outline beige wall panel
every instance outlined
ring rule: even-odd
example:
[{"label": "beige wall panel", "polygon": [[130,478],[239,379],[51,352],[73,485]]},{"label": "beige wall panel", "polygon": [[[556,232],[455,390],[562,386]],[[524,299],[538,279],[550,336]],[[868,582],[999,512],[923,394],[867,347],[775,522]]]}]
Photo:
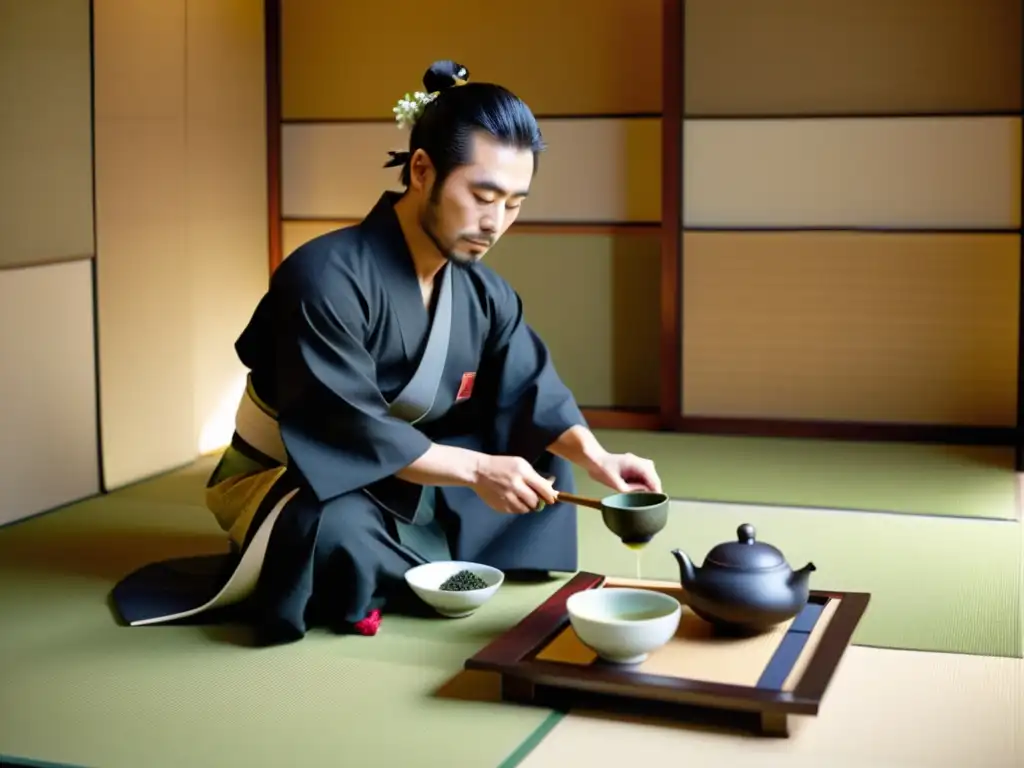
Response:
[{"label": "beige wall panel", "polygon": [[96,127],[98,272],[101,398],[105,482],[111,489],[186,463],[196,455],[193,424],[194,369],[192,272],[185,249],[186,206],[185,201],[186,168],[184,115],[177,119],[98,119]]},{"label": "beige wall panel", "polygon": [[94,0],[93,20],[95,89],[95,113],[104,119],[117,118],[179,119],[184,107],[185,36],[186,2],[181,0]]},{"label": "beige wall panel", "polygon": [[686,226],[875,226],[929,228],[999,228],[1020,226],[1021,124],[1020,118],[910,118],[881,120],[861,119],[688,121],[685,126],[684,219]]},{"label": "beige wall panel", "polygon": [[688,114],[757,114],[922,112],[1016,110],[1021,109],[1021,0],[758,0],[687,0],[685,26],[685,101]]},{"label": "beige wall panel", "polygon": [[389,150],[399,150],[407,146],[408,134],[397,129],[394,123],[358,123],[354,124],[292,124],[282,126],[281,167],[282,215],[293,217],[318,217],[363,218],[386,189],[400,190],[399,169],[384,167]]},{"label": "beige wall panel", "polygon": [[94,254],[93,236],[89,0],[0,0],[0,175],[0,266],[26,265]]},{"label": "beige wall panel", "polygon": [[541,235],[527,234],[502,238],[486,262],[509,281],[522,297],[527,320],[549,346],[557,369],[580,403],[586,406],[656,407],[659,393],[659,309],[660,245],[658,235],[636,234],[616,235]]},{"label": "beige wall panel", "polygon": [[[262,21],[262,4],[257,0],[189,0],[187,14],[184,0],[154,8],[149,3],[103,0],[104,14],[97,14],[97,71],[105,73],[103,109],[97,120],[97,177],[104,458],[108,486],[115,487],[192,460],[200,451],[218,448],[228,440],[244,374],[234,355],[233,343],[267,284],[267,246]],[[150,41],[144,81],[129,69],[141,39]],[[157,103],[147,96],[154,89],[163,96]]]},{"label": "beige wall panel", "polygon": [[282,3],[282,53],[283,113],[285,118],[391,118],[391,109],[403,94],[420,88],[423,72],[434,60],[451,57],[469,68],[474,81],[498,82],[519,94],[538,114],[556,115],[661,112],[661,3],[650,0],[631,4],[617,0],[528,0],[513,7],[493,3],[437,0],[426,8],[416,0],[391,0],[386,3],[360,3],[331,0],[288,0]]},{"label": "beige wall panel", "polygon": [[[519,221],[660,221],[660,121],[652,119],[541,120],[541,126],[548,148],[541,159],[531,195],[520,215]],[[398,168],[383,168],[389,151],[408,147],[408,133],[391,123],[287,124],[282,131],[282,215],[298,218],[363,218],[385,189],[401,190]]]},{"label": "beige wall panel", "polygon": [[99,487],[91,259],[62,264],[0,271],[0,358],[4,374],[0,378],[0,514],[0,525],[98,493]]},{"label": "beige wall panel", "polygon": [[188,49],[187,112],[187,250],[192,272],[195,447],[202,452],[218,448],[230,441],[237,404],[246,374],[234,352],[234,343],[266,288],[268,277],[265,100],[263,56],[263,0],[190,0],[187,21]]},{"label": "beige wall panel", "polygon": [[158,4],[128,0],[100,0],[95,8],[97,114],[96,123],[96,171],[101,400],[105,483],[113,488],[187,462],[196,455],[193,421],[194,369],[192,271],[186,255],[186,221],[185,16],[183,0]]},{"label": "beige wall panel", "polygon": [[684,236],[683,313],[683,405],[686,415],[1008,426],[1015,423],[1019,260],[1019,238],[1014,235],[906,235],[830,233],[689,233]]},{"label": "beige wall panel", "polygon": [[520,220],[576,221],[587,222],[619,221],[624,222],[659,222],[661,218],[661,122],[657,119],[589,119],[585,120],[542,120],[541,127],[548,148],[541,157],[530,198],[524,205]]}]

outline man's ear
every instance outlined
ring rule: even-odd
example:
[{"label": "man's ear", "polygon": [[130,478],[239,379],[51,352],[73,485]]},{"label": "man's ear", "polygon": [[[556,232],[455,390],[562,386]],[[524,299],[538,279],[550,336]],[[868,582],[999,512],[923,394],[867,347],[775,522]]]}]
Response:
[{"label": "man's ear", "polygon": [[419,192],[423,192],[429,189],[434,179],[435,171],[432,162],[426,152],[422,148],[418,148],[412,155],[410,159],[410,187]]}]

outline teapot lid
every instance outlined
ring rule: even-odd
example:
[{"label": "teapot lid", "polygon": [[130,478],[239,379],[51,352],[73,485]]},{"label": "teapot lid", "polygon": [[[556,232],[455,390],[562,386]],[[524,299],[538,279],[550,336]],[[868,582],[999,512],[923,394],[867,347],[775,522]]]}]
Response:
[{"label": "teapot lid", "polygon": [[756,541],[756,532],[754,526],[749,524],[741,524],[737,530],[738,541],[721,543],[713,548],[706,557],[706,564],[711,563],[723,567],[747,570],[760,570],[774,568],[784,563],[785,559],[781,552],[772,545]]}]

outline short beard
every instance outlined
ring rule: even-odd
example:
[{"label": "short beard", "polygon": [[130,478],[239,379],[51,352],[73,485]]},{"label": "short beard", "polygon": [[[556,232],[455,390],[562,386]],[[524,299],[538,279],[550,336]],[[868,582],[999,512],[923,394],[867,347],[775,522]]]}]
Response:
[{"label": "short beard", "polygon": [[436,224],[438,220],[437,209],[439,204],[431,198],[425,210],[421,213],[419,222],[422,230],[435,246],[444,259],[449,263],[464,267],[474,267],[478,262],[477,260],[460,256],[451,248],[445,246],[438,237]]}]

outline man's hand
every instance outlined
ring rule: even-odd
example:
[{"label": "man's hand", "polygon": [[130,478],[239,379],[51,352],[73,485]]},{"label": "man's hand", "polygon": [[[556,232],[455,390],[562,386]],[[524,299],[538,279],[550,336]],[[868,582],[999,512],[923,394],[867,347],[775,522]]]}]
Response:
[{"label": "man's hand", "polygon": [[588,472],[591,478],[619,492],[642,491],[662,492],[661,482],[652,461],[627,453],[619,454],[605,453],[587,466]]},{"label": "man's hand", "polygon": [[529,462],[518,456],[497,456],[483,455],[479,462],[476,481],[470,486],[490,508],[500,512],[519,514],[531,512],[537,509],[542,503],[553,504],[557,498],[550,481],[542,477]]},{"label": "man's hand", "polygon": [[574,426],[564,432],[547,450],[587,470],[591,478],[619,492],[642,490],[662,493],[661,483],[652,461],[627,453],[614,455],[605,450],[590,430],[580,426]]}]

